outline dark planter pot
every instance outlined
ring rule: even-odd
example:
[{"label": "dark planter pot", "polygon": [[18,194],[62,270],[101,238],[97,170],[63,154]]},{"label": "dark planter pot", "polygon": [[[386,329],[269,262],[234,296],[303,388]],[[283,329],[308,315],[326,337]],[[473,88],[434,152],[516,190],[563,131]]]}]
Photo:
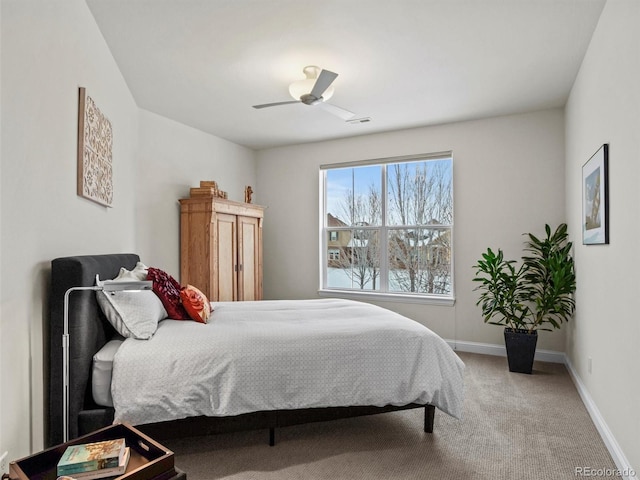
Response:
[{"label": "dark planter pot", "polygon": [[509,369],[511,372],[531,374],[536,348],[538,336],[536,331],[530,334],[527,330],[517,329],[505,328],[504,333]]}]

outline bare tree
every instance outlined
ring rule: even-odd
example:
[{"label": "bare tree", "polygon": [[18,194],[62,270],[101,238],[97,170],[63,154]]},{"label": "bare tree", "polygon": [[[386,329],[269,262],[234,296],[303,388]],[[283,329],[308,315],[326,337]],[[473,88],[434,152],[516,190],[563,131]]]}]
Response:
[{"label": "bare tree", "polygon": [[381,192],[372,184],[366,194],[357,195],[351,189],[346,193],[341,205],[341,214],[352,228],[348,232],[351,238],[341,252],[339,265],[351,279],[361,289],[365,289],[370,282],[372,290],[376,290],[380,273],[379,264],[379,247],[380,243],[378,227],[381,220]]},{"label": "bare tree", "polygon": [[447,293],[450,285],[450,229],[437,228],[442,225],[450,225],[453,211],[451,187],[451,176],[446,165],[440,162],[407,163],[390,165],[388,172],[388,224],[399,228],[389,230],[389,253],[390,275],[401,291],[432,293]]}]

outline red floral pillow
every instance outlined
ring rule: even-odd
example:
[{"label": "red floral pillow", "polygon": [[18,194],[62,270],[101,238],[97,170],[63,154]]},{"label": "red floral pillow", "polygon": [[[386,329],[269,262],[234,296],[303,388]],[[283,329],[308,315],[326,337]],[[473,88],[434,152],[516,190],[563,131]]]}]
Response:
[{"label": "red floral pillow", "polygon": [[181,303],[180,292],[180,284],[169,274],[157,268],[150,267],[148,270],[147,279],[153,281],[153,291],[160,299],[170,319],[181,320],[190,320],[191,318]]},{"label": "red floral pillow", "polygon": [[182,288],[180,292],[182,303],[189,315],[195,322],[206,323],[211,313],[211,309],[210,304],[206,296],[197,288],[191,285]]}]

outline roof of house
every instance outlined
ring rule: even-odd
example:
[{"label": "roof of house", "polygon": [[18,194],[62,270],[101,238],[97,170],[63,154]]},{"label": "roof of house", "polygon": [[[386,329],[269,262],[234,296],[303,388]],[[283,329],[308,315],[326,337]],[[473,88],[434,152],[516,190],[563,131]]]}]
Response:
[{"label": "roof of house", "polygon": [[330,213],[328,213],[327,216],[327,226],[332,227],[344,227],[349,226],[341,220]]}]

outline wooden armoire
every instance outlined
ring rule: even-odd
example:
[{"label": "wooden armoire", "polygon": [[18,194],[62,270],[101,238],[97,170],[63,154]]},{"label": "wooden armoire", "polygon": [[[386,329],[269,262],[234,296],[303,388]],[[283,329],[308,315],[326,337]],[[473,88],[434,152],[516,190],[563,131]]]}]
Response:
[{"label": "wooden armoire", "polygon": [[262,300],[262,225],[264,214],[264,207],[248,203],[235,202],[210,194],[206,194],[206,189],[193,188],[190,198],[179,200],[181,208],[180,244],[181,285],[190,284],[200,289],[212,301]]}]

